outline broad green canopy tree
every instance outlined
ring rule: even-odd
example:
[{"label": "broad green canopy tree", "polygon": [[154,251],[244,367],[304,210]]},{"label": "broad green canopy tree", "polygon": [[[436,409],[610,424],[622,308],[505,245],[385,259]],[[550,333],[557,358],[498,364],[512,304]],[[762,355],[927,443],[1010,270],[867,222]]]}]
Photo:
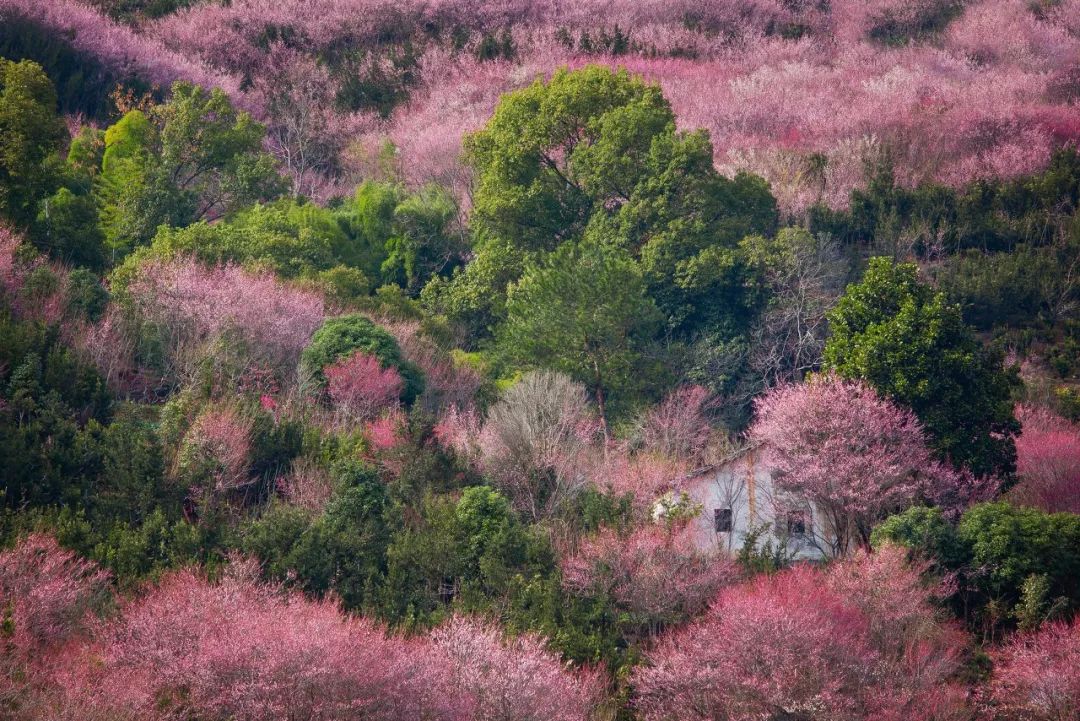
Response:
[{"label": "broad green canopy tree", "polygon": [[246,113],[236,111],[222,90],[207,91],[191,84],[174,83],[170,101],[147,111],[132,110],[106,131],[104,153],[97,191],[107,244],[117,256],[149,242],[160,225],[182,227],[202,219],[212,219],[280,194],[284,185],[274,169],[272,157],[262,151],[263,128]]},{"label": "broad green canopy tree", "polygon": [[628,394],[642,385],[641,351],[655,332],[660,317],[651,299],[647,297],[641,271],[625,251],[619,248],[584,242],[579,244],[565,244],[549,256],[543,264],[530,266],[520,280],[510,287],[507,302],[507,319],[500,329],[498,338],[500,345],[510,356],[526,365],[561,370],[587,386],[595,397],[603,420],[608,416],[607,400],[613,392]]},{"label": "broad green canopy tree", "polygon": [[[592,65],[579,70],[559,70],[549,79],[504,96],[486,127],[466,139],[467,159],[477,174],[470,222],[476,235],[476,260],[439,292],[442,307],[479,332],[502,319],[502,289],[520,273],[525,261],[538,260],[562,245],[583,240],[623,247],[632,259],[641,263],[644,284],[672,330],[689,337],[717,323],[736,322],[745,316],[737,243],[748,233],[771,233],[777,221],[776,205],[764,181],[745,175],[729,181],[714,170],[711,144],[706,132],[677,132],[673,112],[658,87],[622,71]],[[494,292],[476,294],[477,272],[496,282]]]},{"label": "broad green canopy tree", "polygon": [[987,350],[963,322],[958,308],[947,303],[944,296],[918,280],[915,264],[897,264],[887,258],[873,258],[862,281],[849,287],[829,316],[831,334],[824,351],[826,367],[847,378],[861,378],[892,399],[911,408],[921,420],[938,454],[979,474],[1011,474],[1016,467],[1014,437],[1020,428],[1012,413],[1011,393],[1016,377],[1003,370],[1001,354]]}]

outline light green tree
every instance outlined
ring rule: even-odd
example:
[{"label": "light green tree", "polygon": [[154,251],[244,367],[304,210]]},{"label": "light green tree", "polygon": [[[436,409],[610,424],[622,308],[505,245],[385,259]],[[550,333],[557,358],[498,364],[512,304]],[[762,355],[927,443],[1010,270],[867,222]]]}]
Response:
[{"label": "light green tree", "polygon": [[648,298],[640,269],[626,251],[616,247],[585,242],[578,244],[564,244],[542,263],[531,265],[519,281],[510,287],[507,302],[507,318],[497,336],[500,347],[507,356],[527,366],[561,370],[585,385],[594,396],[607,430],[610,396],[615,392],[625,401],[643,388],[647,374],[642,373],[642,351],[656,331],[660,318],[654,303]]}]

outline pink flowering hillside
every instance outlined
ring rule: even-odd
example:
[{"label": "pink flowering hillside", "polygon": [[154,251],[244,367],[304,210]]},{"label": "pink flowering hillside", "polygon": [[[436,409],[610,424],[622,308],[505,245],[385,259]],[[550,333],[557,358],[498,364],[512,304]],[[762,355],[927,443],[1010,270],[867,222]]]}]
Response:
[{"label": "pink flowering hillside", "polygon": [[1075,0],[1035,4],[1014,0],[892,2],[852,0],[829,3],[723,0],[706,4],[596,0],[581,2],[407,2],[390,8],[380,0],[203,3],[129,25],[72,0],[4,0],[0,14],[25,17],[71,39],[72,45],[109,67],[164,87],[179,79],[220,87],[275,126],[268,140],[306,187],[315,187],[307,174],[350,167],[389,138],[399,148],[394,161],[412,183],[435,177],[464,193],[468,176],[460,163],[461,135],[480,128],[500,94],[550,74],[556,67],[594,62],[624,66],[660,83],[673,105],[680,127],[708,129],[713,139],[716,166],[728,175],[746,169],[769,179],[784,211],[799,215],[815,202],[844,207],[850,190],[867,185],[866,165],[887,154],[895,163],[897,178],[906,185],[929,181],[958,185],[980,178],[1019,176],[1045,167],[1054,148],[1080,139],[1075,58],[1080,51]]},{"label": "pink flowering hillside", "polygon": [[1080,0],[0,0],[0,721],[1076,721],[1080,572]]}]

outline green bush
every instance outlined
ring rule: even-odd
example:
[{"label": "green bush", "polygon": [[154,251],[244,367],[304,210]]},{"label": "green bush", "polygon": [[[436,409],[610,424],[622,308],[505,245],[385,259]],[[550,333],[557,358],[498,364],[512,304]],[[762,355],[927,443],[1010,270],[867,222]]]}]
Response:
[{"label": "green bush", "polygon": [[1065,513],[1050,514],[1033,508],[1020,508],[1004,502],[977,504],[966,511],[955,526],[948,522],[938,509],[914,508],[887,519],[872,534],[872,543],[876,546],[888,542],[904,545],[920,556],[935,562],[937,572],[951,575],[958,585],[952,606],[971,624],[992,635],[997,626],[1015,621],[1028,625],[1049,615],[1070,612],[1080,608],[1080,515]]}]

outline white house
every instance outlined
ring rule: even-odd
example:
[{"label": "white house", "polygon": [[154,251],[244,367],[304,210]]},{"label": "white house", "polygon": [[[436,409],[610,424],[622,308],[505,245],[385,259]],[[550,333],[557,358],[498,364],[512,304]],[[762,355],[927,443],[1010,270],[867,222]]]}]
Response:
[{"label": "white house", "polygon": [[[676,501],[685,494],[700,511],[690,522],[691,531],[700,548],[737,553],[752,530],[759,530],[757,541],[759,549],[765,542],[772,541],[773,547],[786,546],[787,555],[794,560],[818,560],[828,556],[827,529],[822,515],[805,499],[774,491],[772,473],[763,447],[746,448],[718,464],[701,469],[675,481],[672,496]],[[665,506],[660,504],[657,513],[663,514]]]}]

